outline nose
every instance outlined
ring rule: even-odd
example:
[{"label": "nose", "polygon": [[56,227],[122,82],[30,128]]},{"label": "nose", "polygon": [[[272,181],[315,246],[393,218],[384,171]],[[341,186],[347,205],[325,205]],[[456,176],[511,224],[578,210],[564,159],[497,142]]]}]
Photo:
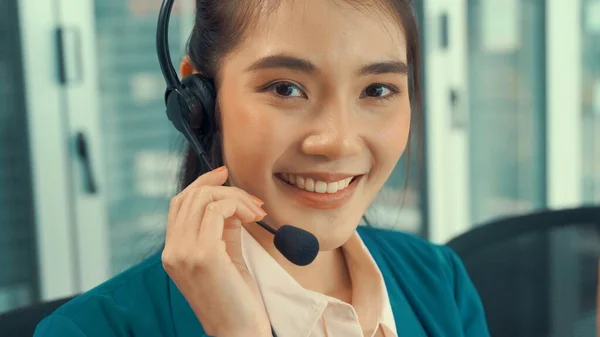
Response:
[{"label": "nose", "polygon": [[309,155],[325,157],[330,160],[346,157],[356,156],[361,152],[363,145],[359,132],[355,126],[357,123],[353,120],[357,118],[345,109],[329,109],[321,114],[319,118],[315,118],[312,122],[315,126],[314,131],[309,134],[302,142],[302,152]]}]

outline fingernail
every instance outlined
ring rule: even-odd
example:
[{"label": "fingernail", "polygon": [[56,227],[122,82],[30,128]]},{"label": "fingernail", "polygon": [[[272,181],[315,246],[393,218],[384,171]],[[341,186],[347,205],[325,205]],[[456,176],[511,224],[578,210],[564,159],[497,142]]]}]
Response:
[{"label": "fingernail", "polygon": [[226,166],[222,166],[217,168],[213,171],[216,172],[221,172],[225,170],[226,168]]},{"label": "fingernail", "polygon": [[259,216],[265,216],[266,214],[266,212],[262,209],[260,205],[255,205],[254,209],[254,213],[258,215]]},{"label": "fingernail", "polygon": [[250,195],[254,202],[258,205],[263,205],[264,203],[265,202],[255,196],[251,195]]},{"label": "fingernail", "polygon": [[257,211],[257,215],[262,218],[263,217],[267,215],[266,210],[265,212],[262,208],[258,208]]}]

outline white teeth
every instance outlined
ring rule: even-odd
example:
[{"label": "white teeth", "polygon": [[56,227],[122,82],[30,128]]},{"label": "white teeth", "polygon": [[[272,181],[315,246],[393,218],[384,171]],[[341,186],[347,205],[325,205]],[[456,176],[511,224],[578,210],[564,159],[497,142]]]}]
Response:
[{"label": "white teeth", "polygon": [[345,180],[342,180],[336,183],[339,185],[336,187],[339,189],[337,190],[342,189],[348,186],[347,181],[347,179],[343,179]]},{"label": "white teeth", "polygon": [[305,179],[302,177],[298,176],[297,178],[296,176],[296,186],[300,188],[300,189],[304,189],[305,187]]},{"label": "white teeth", "polygon": [[336,193],[338,190],[338,182],[335,182],[327,184],[327,193],[331,193],[329,194]]},{"label": "white teeth", "polygon": [[314,192],[315,184],[314,180],[310,178],[306,178],[305,181],[305,190],[312,192]]},{"label": "white teeth", "polygon": [[328,189],[328,185],[326,182],[320,181],[316,181],[315,184],[315,192],[318,193],[326,193]]},{"label": "white teeth", "polygon": [[332,194],[344,189],[351,183],[352,177],[351,177],[335,182],[328,183],[323,181],[316,181],[311,178],[307,178],[290,174],[284,173],[280,175],[284,180],[293,185],[301,189],[312,192],[324,194],[327,193]]}]

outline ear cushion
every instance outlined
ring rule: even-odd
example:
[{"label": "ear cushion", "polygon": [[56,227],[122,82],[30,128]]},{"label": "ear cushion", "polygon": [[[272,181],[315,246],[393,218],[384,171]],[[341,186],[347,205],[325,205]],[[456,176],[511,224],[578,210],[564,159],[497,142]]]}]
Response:
[{"label": "ear cushion", "polygon": [[[191,120],[202,120],[201,125],[193,125],[192,127],[201,129],[201,131],[205,133],[214,131],[215,127],[215,108],[216,92],[213,84],[211,80],[197,74],[194,74],[187,76],[181,80],[182,85],[190,95],[193,95],[198,101],[193,105],[197,107],[199,106],[202,111],[193,111],[199,108],[193,109],[190,107]],[[197,114],[202,114],[202,116],[197,116]]]}]

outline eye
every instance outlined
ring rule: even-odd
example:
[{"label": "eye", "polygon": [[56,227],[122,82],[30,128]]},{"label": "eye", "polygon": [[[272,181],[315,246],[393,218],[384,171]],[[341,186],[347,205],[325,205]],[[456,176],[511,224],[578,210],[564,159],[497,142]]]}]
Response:
[{"label": "eye", "polygon": [[400,92],[397,88],[391,85],[379,84],[373,84],[368,86],[368,87],[364,89],[363,94],[362,92],[360,98],[369,97],[379,99],[386,99],[390,98]]},{"label": "eye", "polygon": [[298,97],[305,97],[304,92],[298,86],[290,82],[278,82],[270,85],[265,89],[268,91],[272,91],[276,93],[276,94],[285,98]]}]

